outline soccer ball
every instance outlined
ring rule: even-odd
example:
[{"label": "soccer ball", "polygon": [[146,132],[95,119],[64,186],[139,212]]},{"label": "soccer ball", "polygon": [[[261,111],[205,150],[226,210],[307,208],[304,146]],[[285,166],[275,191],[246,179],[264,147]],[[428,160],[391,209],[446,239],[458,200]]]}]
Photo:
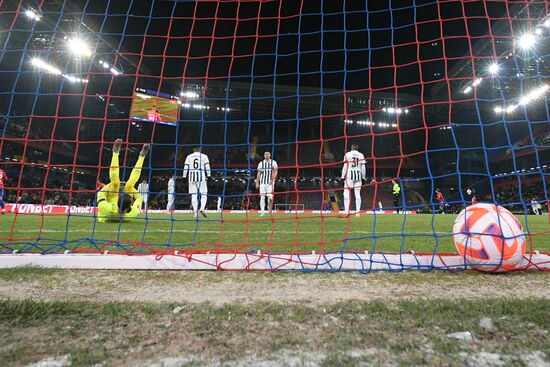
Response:
[{"label": "soccer ball", "polygon": [[453,228],[453,238],[457,249],[464,258],[468,264],[475,265],[475,269],[486,271],[505,271],[514,269],[523,259],[526,249],[526,241],[521,223],[512,213],[503,207],[492,204],[478,203],[462,210],[456,219]]},{"label": "soccer ball", "polygon": [[466,193],[469,195],[473,194],[472,193],[471,189],[467,189]]}]

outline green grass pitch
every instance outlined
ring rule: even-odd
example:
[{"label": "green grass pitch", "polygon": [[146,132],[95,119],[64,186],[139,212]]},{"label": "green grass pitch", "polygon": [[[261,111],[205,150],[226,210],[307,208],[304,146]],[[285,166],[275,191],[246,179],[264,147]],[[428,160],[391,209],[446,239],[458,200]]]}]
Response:
[{"label": "green grass pitch", "polygon": [[[161,251],[166,249],[197,251],[257,251],[279,253],[284,252],[301,253],[313,251],[321,252],[352,251],[387,252],[448,253],[456,252],[452,237],[452,228],[456,215],[364,215],[360,217],[340,218],[333,214],[280,214],[261,218],[256,214],[226,214],[210,213],[208,217],[195,220],[191,214],[159,214],[141,215],[129,223],[99,223],[92,215],[21,215],[7,214],[0,217],[0,252],[7,253],[17,250],[24,252],[62,252],[66,250],[94,250],[105,249],[123,251],[135,243],[148,245],[131,250],[137,252]],[[544,252],[550,251],[550,236],[547,216],[520,216],[525,232],[530,233],[527,248]],[[116,245],[104,245],[110,241],[115,241]]]}]

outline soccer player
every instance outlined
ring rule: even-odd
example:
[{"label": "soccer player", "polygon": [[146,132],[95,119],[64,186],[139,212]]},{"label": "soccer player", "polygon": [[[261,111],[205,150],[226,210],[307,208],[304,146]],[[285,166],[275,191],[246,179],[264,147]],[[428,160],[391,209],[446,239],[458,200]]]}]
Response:
[{"label": "soccer player", "polygon": [[150,121],[157,122],[161,121],[160,113],[158,111],[155,105],[152,110],[148,110],[147,113],[147,119]]},{"label": "soccer player", "polygon": [[400,193],[401,189],[399,183],[395,180],[393,179],[391,180],[392,184],[392,194],[394,198],[394,202],[393,202],[395,209],[398,215],[400,213],[399,206],[398,208]]},{"label": "soccer player", "polygon": [[264,159],[259,163],[257,175],[255,181],[255,185],[256,189],[259,189],[260,197],[260,217],[265,216],[265,198],[268,197],[268,207],[270,214],[272,210],[273,201],[274,183],[278,174],[278,166],[276,161],[271,159],[271,153],[267,150],[264,154]]},{"label": "soccer player", "polygon": [[175,175],[174,175],[168,180],[167,195],[168,197],[166,210],[167,212],[172,211],[174,210],[175,196]]},{"label": "soccer player", "polygon": [[136,164],[122,190],[120,190],[121,183],[119,173],[119,156],[122,144],[122,139],[117,139],[113,145],[111,164],[109,172],[110,182],[103,187],[97,194],[98,217],[98,221],[102,223],[109,222],[125,222],[137,216],[140,212],[142,204],[142,197],[134,187],[139,179],[144,160],[150,149],[150,144],[145,144],[140,152]]},{"label": "soccer player", "polygon": [[540,203],[534,198],[532,198],[531,203],[532,209],[534,214],[537,215],[542,215],[541,211],[542,207]]},{"label": "soccer player", "polygon": [[467,198],[471,203],[473,205],[477,203],[477,199],[476,197],[475,190],[469,188],[466,190]]},{"label": "soccer player", "polygon": [[440,213],[445,214],[445,199],[439,188],[436,188],[436,201],[439,202]]},{"label": "soccer player", "polygon": [[3,198],[4,192],[4,180],[8,181],[8,177],[6,173],[1,168],[0,170],[0,200],[1,214],[5,214],[5,203]]},{"label": "soccer player", "polygon": [[344,207],[345,215],[349,215],[350,211],[350,198],[351,190],[354,189],[355,201],[356,217],[360,217],[361,203],[361,192],[362,182],[366,177],[366,162],[363,154],[358,151],[358,144],[352,144],[350,151],[345,154],[341,178],[344,180],[344,190],[343,194],[344,198]]},{"label": "soccer player", "polygon": [[143,202],[143,207],[146,212],[148,208],[148,199],[149,189],[149,185],[146,180],[147,179],[143,179],[143,180],[138,186],[138,193],[142,196]]},{"label": "soccer player", "polygon": [[222,200],[221,196],[218,196],[217,201],[217,212],[221,213],[222,211],[221,207],[222,205]]},{"label": "soccer player", "polygon": [[[205,211],[207,200],[207,178],[211,178],[211,171],[208,156],[200,152],[200,147],[194,147],[192,153],[187,156],[184,165],[183,178],[188,178],[188,191],[191,196],[191,200],[195,218],[197,218],[197,209],[204,217],[208,217]],[[198,195],[200,195],[200,210],[198,210]]]}]

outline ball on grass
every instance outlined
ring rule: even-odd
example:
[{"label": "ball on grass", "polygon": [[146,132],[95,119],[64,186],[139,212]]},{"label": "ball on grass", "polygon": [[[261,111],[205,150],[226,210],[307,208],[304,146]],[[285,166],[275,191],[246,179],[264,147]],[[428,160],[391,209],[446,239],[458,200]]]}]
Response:
[{"label": "ball on grass", "polygon": [[518,219],[509,211],[503,207],[485,203],[478,203],[462,210],[455,220],[453,228],[453,237],[456,248],[464,258],[466,263],[476,269],[486,271],[506,271],[515,269],[523,259],[526,251],[526,241],[522,226]]}]

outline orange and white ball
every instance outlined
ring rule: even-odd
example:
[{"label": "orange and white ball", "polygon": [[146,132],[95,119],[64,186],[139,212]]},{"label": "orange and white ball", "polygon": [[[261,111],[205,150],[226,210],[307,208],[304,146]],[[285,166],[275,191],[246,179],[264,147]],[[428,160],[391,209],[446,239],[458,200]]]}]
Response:
[{"label": "orange and white ball", "polygon": [[518,219],[509,211],[503,207],[485,203],[478,203],[462,210],[456,219],[453,228],[453,238],[457,249],[465,259],[467,264],[476,265],[475,269],[486,271],[505,271],[514,269],[523,259],[526,249],[526,241],[522,226]]}]

